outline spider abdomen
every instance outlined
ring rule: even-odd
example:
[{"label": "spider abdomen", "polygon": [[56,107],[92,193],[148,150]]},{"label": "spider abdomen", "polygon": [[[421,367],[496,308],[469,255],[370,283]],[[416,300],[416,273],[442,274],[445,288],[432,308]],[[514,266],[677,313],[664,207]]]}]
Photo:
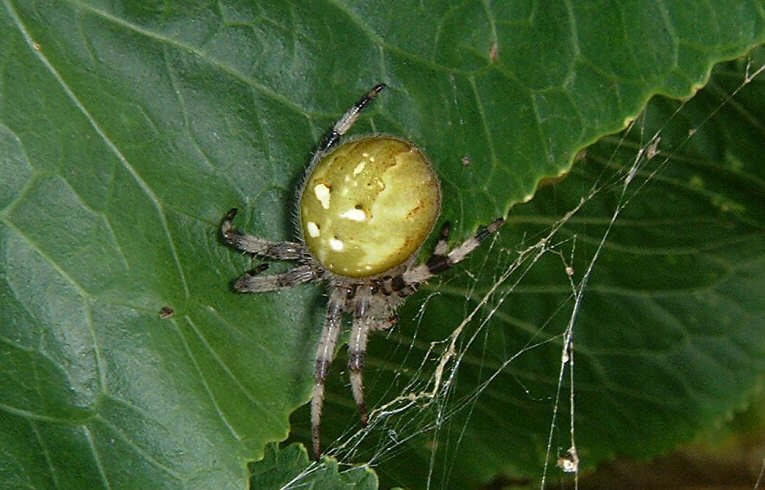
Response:
[{"label": "spider abdomen", "polygon": [[303,238],[313,257],[329,270],[338,275],[357,278],[374,276],[403,264],[417,252],[430,233],[440,211],[440,183],[428,160],[420,150],[405,140],[386,136],[372,136],[349,141],[321,159],[307,178],[300,201],[301,230]]}]

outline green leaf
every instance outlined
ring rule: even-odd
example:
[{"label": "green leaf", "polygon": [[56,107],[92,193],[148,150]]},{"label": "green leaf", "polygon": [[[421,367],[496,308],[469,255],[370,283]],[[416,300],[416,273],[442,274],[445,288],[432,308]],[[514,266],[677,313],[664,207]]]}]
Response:
[{"label": "green leaf", "polygon": [[[703,83],[713,62],[738,56],[765,39],[761,1],[656,5],[648,2],[589,2],[580,4],[486,3],[310,3],[12,2],[0,6],[0,441],[0,482],[4,488],[243,488],[248,480],[247,462],[264,458],[267,444],[287,438],[290,414],[310,397],[314,351],[323,315],[319,288],[306,287],[256,297],[232,294],[229,283],[249,267],[249,260],[220,243],[217,227],[226,209],[240,206],[239,224],[247,231],[273,239],[292,237],[293,190],[320,136],[360,94],[381,80],[390,86],[351,132],[379,131],[403,136],[425,148],[442,178],[445,198],[443,218],[453,221],[455,240],[532,196],[541,180],[568,172],[576,151],[634,118],[653,93],[686,96]],[[661,261],[619,249],[602,257],[577,328],[578,428],[593,461],[618,451],[637,453],[641,436],[649,453],[671,445],[743,400],[760,365],[752,359],[761,354],[760,251],[758,181],[745,156],[732,152],[746,169],[729,174],[711,163],[698,170],[702,189],[688,185],[676,202],[642,196],[626,210],[645,222],[638,233],[618,230],[609,242],[663,250],[678,226],[652,228],[650,217],[688,208],[716,226],[688,230],[683,254],[663,254]],[[535,474],[550,423],[549,396],[559,369],[558,318],[552,315],[561,268],[559,263],[535,265],[528,277],[543,291],[519,300],[523,285],[516,286],[491,325],[491,349],[471,354],[478,376],[463,368],[458,386],[468,388],[516,353],[506,399],[495,382],[478,397],[481,410],[466,423],[459,399],[441,400],[450,418],[426,444],[381,468],[388,479],[421,483],[437,460],[453,466],[450,483],[492,478],[499,471]],[[409,373],[403,350],[417,367],[423,361],[419,346],[447,336],[472,305],[447,293],[491,284],[510,259],[505,252],[498,264],[470,261],[479,285],[459,271],[428,304],[421,319],[414,318],[427,293],[414,297],[402,312],[402,324],[390,339],[373,338],[369,374],[372,401],[385,403],[375,391],[390,374]],[[495,250],[516,250],[521,236],[533,236],[538,219],[555,220],[586,190],[588,163],[553,193],[514,210]],[[336,372],[327,406],[327,446],[342,428],[355,427],[340,406],[352,403]],[[590,238],[602,236],[603,226],[573,221],[569,234],[578,233],[574,270],[591,258]],[[673,396],[644,420],[619,403],[656,400],[656,393]],[[682,304],[663,305],[637,291],[684,291]],[[696,375],[709,361],[708,353],[734,367],[702,380]],[[647,375],[639,362],[661,348],[676,354],[672,365],[664,355]],[[554,341],[529,350],[518,325]],[[402,435],[407,436],[435,421],[427,411]],[[590,423],[607,400],[609,425]],[[655,326],[675,314],[674,336]],[[671,366],[684,375],[651,384]],[[632,306],[626,319],[608,290]],[[671,409],[691,409],[685,419],[663,418]],[[433,441],[458,443],[456,449],[434,452]],[[298,435],[308,426],[308,418],[298,414],[294,420]],[[287,447],[292,469],[306,464]],[[447,437],[446,430],[466,431],[463,439]],[[707,243],[717,246],[707,255],[697,253]],[[634,341],[616,348],[611,344],[626,337]],[[628,426],[630,437],[613,444]]]},{"label": "green leaf", "polygon": [[271,445],[267,446],[265,457],[259,462],[250,465],[250,488],[262,490],[278,490],[299,483],[299,488],[339,490],[344,489],[377,489],[377,479],[375,475],[369,468],[358,466],[339,472],[337,461],[324,459],[324,464],[309,468],[309,460],[305,448],[297,444],[292,444],[281,450]]}]

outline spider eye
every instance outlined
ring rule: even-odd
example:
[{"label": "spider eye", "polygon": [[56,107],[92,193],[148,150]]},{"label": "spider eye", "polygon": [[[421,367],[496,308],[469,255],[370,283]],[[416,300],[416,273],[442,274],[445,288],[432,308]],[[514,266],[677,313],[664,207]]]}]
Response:
[{"label": "spider eye", "polygon": [[368,277],[387,271],[405,262],[417,252],[431,231],[440,211],[440,183],[429,162],[422,152],[408,142],[397,138],[376,136],[352,140],[342,145],[321,159],[307,178],[300,201],[300,212],[303,238],[314,257],[325,267],[339,275],[351,277]]}]

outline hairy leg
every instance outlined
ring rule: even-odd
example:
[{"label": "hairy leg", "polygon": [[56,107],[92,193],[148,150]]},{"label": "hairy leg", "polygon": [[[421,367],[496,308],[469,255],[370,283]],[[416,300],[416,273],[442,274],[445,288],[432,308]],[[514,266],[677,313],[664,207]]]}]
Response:
[{"label": "hairy leg", "polygon": [[353,105],[335,124],[331,130],[327,133],[318,149],[317,154],[321,156],[325,154],[337,144],[339,140],[351,127],[355,122],[359,115],[380,92],[387,87],[383,82],[376,85]]},{"label": "hairy leg", "polygon": [[260,275],[260,273],[268,268],[268,264],[261,264],[248,272],[236,281],[233,286],[236,291],[244,293],[253,293],[271,291],[287,288],[315,280],[319,278],[318,272],[312,267],[307,265],[303,266],[299,266],[280,274],[266,275]]},{"label": "hairy leg", "polygon": [[352,391],[359,413],[362,426],[366,426],[368,421],[368,414],[363,395],[363,379],[362,374],[366,352],[368,333],[370,329],[370,304],[371,288],[364,286],[358,288],[353,299],[354,305],[354,315],[348,347],[348,367]]},{"label": "hairy leg", "polygon": [[324,396],[325,382],[329,372],[341,326],[342,314],[348,290],[340,288],[334,288],[331,292],[327,307],[326,317],[316,355],[315,380],[312,397],[311,408],[313,451],[314,458],[318,460],[321,455],[320,430]]},{"label": "hairy leg", "polygon": [[405,288],[410,287],[412,293],[416,286],[425,282],[435,275],[447,270],[463,260],[487,238],[496,232],[504,223],[504,218],[499,218],[486,227],[481,229],[472,237],[453,248],[449,250],[446,242],[450,230],[448,222],[442,229],[441,237],[433,254],[425,263],[414,267],[404,272],[401,277],[399,290],[403,292]]},{"label": "hairy leg", "polygon": [[234,227],[233,222],[238,210],[234,207],[226,214],[220,228],[224,240],[235,248],[263,257],[279,260],[295,260],[307,255],[304,245],[297,243],[284,241],[282,242],[273,242],[253,236],[245,234]]}]

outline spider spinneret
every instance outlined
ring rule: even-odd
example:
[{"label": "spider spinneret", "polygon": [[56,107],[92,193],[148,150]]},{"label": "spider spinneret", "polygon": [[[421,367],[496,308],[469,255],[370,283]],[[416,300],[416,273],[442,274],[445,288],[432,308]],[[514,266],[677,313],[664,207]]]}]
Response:
[{"label": "spider spinneret", "polygon": [[232,287],[238,292],[255,293],[279,290],[310,282],[327,282],[329,293],[326,316],[317,350],[314,385],[311,405],[313,454],[317,460],[321,455],[320,426],[324,397],[324,386],[335,352],[344,314],[352,317],[351,332],[348,347],[348,365],[352,390],[363,426],[367,424],[368,416],[364,400],[362,373],[369,331],[390,329],[397,321],[396,310],[404,300],[429,279],[463,260],[505,222],[500,217],[454,248],[448,247],[450,224],[444,223],[434,251],[424,263],[416,265],[414,258],[431,231],[440,211],[441,194],[439,181],[426,157],[412,144],[402,139],[378,135],[353,139],[339,146],[340,139],[352,126],[361,112],[386,86],[380,83],[374,87],[346,112],[327,133],[308,165],[307,175],[298,191],[300,223],[297,242],[282,241],[276,242],[245,234],[232,226],[237,210],[233,209],[227,213],[221,225],[222,238],[233,247],[265,259],[295,261],[298,265],[284,273],[264,275],[269,263],[261,263],[237,280]]}]

